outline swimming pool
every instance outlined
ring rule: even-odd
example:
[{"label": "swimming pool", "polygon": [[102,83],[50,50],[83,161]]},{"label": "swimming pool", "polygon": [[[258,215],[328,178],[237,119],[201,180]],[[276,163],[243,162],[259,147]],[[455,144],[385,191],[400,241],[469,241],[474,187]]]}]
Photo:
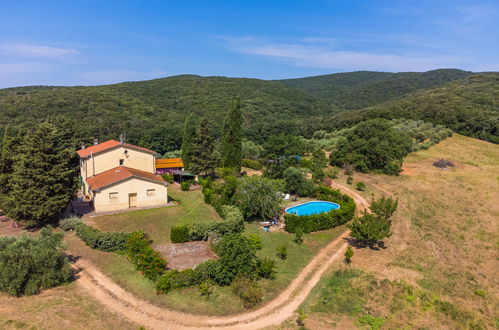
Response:
[{"label": "swimming pool", "polygon": [[318,214],[328,212],[332,210],[338,209],[341,207],[336,203],[324,201],[314,201],[294,206],[287,209],[286,208],[286,212],[290,214],[295,214],[299,216]]}]

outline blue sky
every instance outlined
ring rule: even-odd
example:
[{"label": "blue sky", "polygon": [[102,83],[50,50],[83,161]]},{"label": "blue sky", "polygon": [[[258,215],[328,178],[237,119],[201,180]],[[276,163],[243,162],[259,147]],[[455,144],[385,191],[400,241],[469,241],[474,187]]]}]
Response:
[{"label": "blue sky", "polygon": [[361,70],[392,71],[423,71],[445,67],[452,67],[475,71],[499,71],[499,0],[455,1],[425,0],[375,1],[363,0],[295,1],[291,0],[201,1],[146,1],[49,1],[0,0],[0,87],[41,84],[46,85],[92,85],[134,80],[142,80],[187,73],[191,74],[274,79]]}]

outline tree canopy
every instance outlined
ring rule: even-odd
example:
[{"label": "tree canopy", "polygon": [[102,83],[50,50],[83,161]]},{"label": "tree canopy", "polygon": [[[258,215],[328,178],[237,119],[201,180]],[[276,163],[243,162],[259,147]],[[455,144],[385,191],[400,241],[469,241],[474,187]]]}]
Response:
[{"label": "tree canopy", "polygon": [[242,155],[242,118],[239,98],[237,98],[232,101],[230,110],[225,119],[224,123],[221,148],[221,165],[225,168],[232,168],[239,172],[240,172]]}]

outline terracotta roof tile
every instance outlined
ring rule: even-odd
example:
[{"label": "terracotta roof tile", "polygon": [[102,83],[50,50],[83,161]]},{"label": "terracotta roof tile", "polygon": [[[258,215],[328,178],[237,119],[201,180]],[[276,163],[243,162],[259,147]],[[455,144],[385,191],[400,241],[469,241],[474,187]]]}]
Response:
[{"label": "terracotta roof tile", "polygon": [[172,158],[170,159],[156,159],[156,168],[175,168],[184,167],[184,165],[181,158]]},{"label": "terracotta roof tile", "polygon": [[133,177],[141,178],[150,181],[154,181],[162,184],[167,185],[166,181],[159,175],[157,175],[147,172],[122,166],[120,166],[104,172],[92,177],[87,178],[87,183],[92,191],[98,190],[113,184],[127,179]]},{"label": "terracotta roof tile", "polygon": [[85,148],[87,149],[78,150],[77,152],[80,157],[83,158],[90,156],[92,154],[96,154],[104,151],[110,149],[115,148],[121,146],[128,148],[146,152],[152,154],[156,154],[156,152],[146,148],[141,147],[126,143],[122,144],[115,140],[109,140],[104,142]]}]

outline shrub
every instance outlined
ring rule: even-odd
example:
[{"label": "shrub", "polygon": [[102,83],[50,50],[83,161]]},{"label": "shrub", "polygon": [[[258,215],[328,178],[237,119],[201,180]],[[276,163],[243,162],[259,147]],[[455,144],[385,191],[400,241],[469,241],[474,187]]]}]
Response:
[{"label": "shrub", "polygon": [[327,187],[319,186],[316,193],[316,199],[334,202],[340,205],[339,209],[329,211],[324,213],[301,216],[293,214],[287,214],[284,216],[285,220],[285,231],[292,233],[296,233],[299,229],[304,233],[328,229],[338,226],[347,222],[353,218],[356,206],[354,200],[350,197],[338,191]]},{"label": "shrub", "polygon": [[196,266],[195,270],[199,272],[201,274],[201,278],[205,280],[211,279],[211,280],[215,279],[219,271],[220,264],[218,260],[208,260]]},{"label": "shrub", "polygon": [[171,174],[163,174],[162,176],[165,181],[169,183],[173,183],[174,181],[174,176]]},{"label": "shrub", "polygon": [[382,247],[382,241],[383,239],[391,236],[390,228],[392,223],[373,214],[365,212],[362,216],[354,219],[352,223],[347,226],[351,229],[350,236],[368,245],[373,245],[377,244]]},{"label": "shrub", "polygon": [[261,250],[263,247],[260,236],[258,234],[254,233],[255,234],[250,234],[248,238],[250,242],[252,248],[256,251]]},{"label": "shrub", "polygon": [[325,170],[325,176],[331,179],[336,179],[338,176],[339,172],[339,168],[335,167],[332,167]]},{"label": "shrub", "polygon": [[295,233],[295,236],[294,241],[297,245],[301,245],[303,242],[303,237],[302,239],[303,234],[303,230],[301,229],[297,229]]},{"label": "shrub", "polygon": [[351,246],[349,245],[346,250],[344,255],[345,257],[344,261],[345,261],[346,264],[350,264],[351,263],[351,259],[353,256],[354,252]]},{"label": "shrub", "polygon": [[172,290],[176,289],[180,289],[197,285],[201,283],[203,276],[198,270],[186,269],[181,271],[175,270],[169,270],[165,272],[159,279],[156,285],[156,289],[157,293],[167,293]]},{"label": "shrub", "polygon": [[360,191],[364,191],[366,188],[366,187],[365,183],[361,182],[357,182],[356,187],[356,189]]},{"label": "shrub", "polygon": [[177,275],[179,271],[172,269],[174,270],[169,270],[167,271],[161,276],[156,284],[156,292],[158,293],[165,294],[174,289],[173,287],[174,279]]},{"label": "shrub", "polygon": [[251,279],[244,277],[238,277],[234,282],[232,287],[233,293],[237,295],[243,302],[243,306],[246,308],[250,308],[254,307],[259,304],[262,300],[262,295],[263,297],[262,291],[259,287],[257,282]]},{"label": "shrub", "polygon": [[76,236],[80,238],[85,244],[94,249],[101,250],[107,252],[112,252],[121,251],[126,249],[126,243],[130,235],[129,233],[119,232],[102,232],[95,228],[87,225],[82,222],[80,222],[75,225],[75,230]]},{"label": "shrub", "polygon": [[76,225],[82,222],[80,218],[76,216],[73,216],[68,218],[62,219],[59,222],[59,227],[65,231],[74,230],[75,230]]},{"label": "shrub", "polygon": [[282,197],[278,192],[282,191],[282,185],[280,181],[261,177],[259,176],[253,176],[249,177],[243,177],[238,180],[237,193],[233,196],[237,206],[241,209],[245,219],[271,219],[279,210],[283,202]]},{"label": "shrub", "polygon": [[348,176],[346,182],[347,184],[351,185],[353,182],[353,177],[352,176]]},{"label": "shrub", "polygon": [[0,237],[0,290],[14,296],[29,295],[37,294],[41,290],[53,287],[69,281],[71,278],[71,268],[64,252],[62,233],[55,233],[50,229],[44,228],[38,237],[31,237],[23,234],[20,238],[8,237]]},{"label": "shrub", "polygon": [[190,189],[190,183],[191,182],[185,181],[180,184],[181,186],[181,190],[184,191],[189,191]]},{"label": "shrub", "polygon": [[276,247],[277,254],[276,254],[279,258],[284,259],[288,258],[287,257],[288,252],[287,251],[287,246],[283,245]]},{"label": "shrub", "polygon": [[256,170],[261,170],[263,167],[263,165],[259,162],[255,160],[249,159],[242,159],[242,164],[240,164],[244,167],[250,168]]},{"label": "shrub", "polygon": [[213,286],[212,282],[208,281],[204,281],[199,284],[198,288],[200,292],[201,297],[205,297],[206,300],[210,300],[209,299],[213,293]]},{"label": "shrub", "polygon": [[174,243],[180,243],[187,242],[190,240],[190,236],[189,232],[190,230],[188,226],[186,225],[178,225],[180,226],[175,226],[171,228],[171,233],[170,238],[173,244]]},{"label": "shrub", "polygon": [[257,273],[259,277],[269,279],[274,279],[276,274],[276,268],[275,261],[270,259],[265,258],[263,259],[257,259]]},{"label": "shrub", "polygon": [[130,235],[126,243],[127,253],[130,260],[143,275],[150,280],[155,281],[165,272],[167,261],[162,257],[160,253],[154,250],[150,245],[151,241],[147,237],[143,231],[136,231]]},{"label": "shrub", "polygon": [[197,223],[189,227],[189,238],[191,241],[208,240],[210,235],[220,237],[227,234],[234,233],[241,233],[244,229],[244,220],[241,211],[236,206],[226,205],[220,206],[220,210],[221,215],[224,220],[220,222],[204,223]]},{"label": "shrub", "polygon": [[251,276],[255,273],[256,267],[256,257],[255,252],[252,248],[248,239],[240,234],[236,233],[237,234],[230,234],[223,237],[217,249],[217,253],[220,258],[219,263],[218,272],[214,279],[219,285],[229,285],[237,275]]},{"label": "shrub", "polygon": [[315,190],[315,186],[313,182],[305,177],[307,172],[306,170],[293,167],[288,167],[283,173],[284,182],[286,191],[293,194],[297,194],[300,196],[310,196],[314,194]]}]

